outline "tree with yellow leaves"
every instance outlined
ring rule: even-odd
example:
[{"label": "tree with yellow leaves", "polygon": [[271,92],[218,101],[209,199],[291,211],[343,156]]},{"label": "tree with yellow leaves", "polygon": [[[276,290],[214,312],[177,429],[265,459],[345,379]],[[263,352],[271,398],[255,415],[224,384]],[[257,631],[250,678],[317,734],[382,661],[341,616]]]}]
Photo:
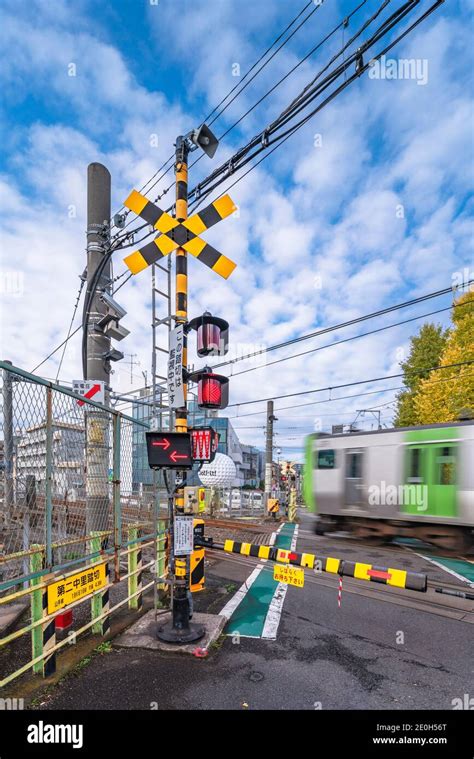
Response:
[{"label": "tree with yellow leaves", "polygon": [[[433,371],[418,384],[413,403],[417,424],[429,424],[456,421],[462,416],[472,415],[474,411],[474,364]],[[474,291],[470,290],[456,300],[452,315],[453,327],[449,333],[439,363],[440,367],[474,360]]]}]

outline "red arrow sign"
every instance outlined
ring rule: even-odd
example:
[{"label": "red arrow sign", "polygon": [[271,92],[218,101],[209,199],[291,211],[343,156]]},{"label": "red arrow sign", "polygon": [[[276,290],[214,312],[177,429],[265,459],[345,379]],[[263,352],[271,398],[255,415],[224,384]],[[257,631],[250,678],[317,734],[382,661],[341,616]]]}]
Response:
[{"label": "red arrow sign", "polygon": [[173,451],[170,455],[170,458],[175,464],[178,459],[187,459],[188,457],[184,454],[178,454],[177,451]]},{"label": "red arrow sign", "polygon": [[[84,394],[84,398],[90,399],[101,390],[101,385],[99,384],[95,384]],[[84,405],[84,401],[77,401],[78,405],[80,406]]]},{"label": "red arrow sign", "polygon": [[165,438],[163,441],[154,441],[152,442],[152,446],[160,446],[164,448],[164,450],[167,450],[170,446],[170,442],[169,440]]}]

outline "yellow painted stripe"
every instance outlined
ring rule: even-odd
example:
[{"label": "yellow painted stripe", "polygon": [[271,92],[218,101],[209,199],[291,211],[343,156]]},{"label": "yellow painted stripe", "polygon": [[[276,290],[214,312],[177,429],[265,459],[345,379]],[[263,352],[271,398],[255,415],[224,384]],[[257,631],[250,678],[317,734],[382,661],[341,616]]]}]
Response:
[{"label": "yellow painted stripe", "polygon": [[388,572],[393,576],[387,580],[387,584],[398,587],[405,588],[406,586],[406,582],[407,572],[403,570],[388,568]]},{"label": "yellow painted stripe", "polygon": [[184,199],[177,199],[176,202],[176,216],[178,220],[183,220],[186,218],[187,214],[187,201]]},{"label": "yellow painted stripe", "polygon": [[147,198],[137,191],[133,189],[128,198],[124,201],[124,205],[137,215],[140,215],[141,212],[147,204],[149,202]]},{"label": "yellow painted stripe", "polygon": [[195,234],[198,235],[205,231],[207,228],[206,226],[197,213],[185,221],[183,222],[183,226]]},{"label": "yellow painted stripe", "polygon": [[251,544],[249,543],[242,543],[241,546],[240,553],[247,556],[249,555],[251,547]]},{"label": "yellow painted stripe", "polygon": [[339,569],[339,563],[340,563],[339,559],[328,557],[326,561],[326,571],[332,573],[337,573]]},{"label": "yellow painted stripe", "polygon": [[368,570],[372,569],[372,564],[367,564],[356,562],[354,570],[354,578],[365,580],[370,580],[370,576],[367,574]]},{"label": "yellow painted stripe", "polygon": [[167,255],[173,251],[177,246],[176,242],[175,242],[169,237],[165,233],[155,239],[155,243],[163,255]]},{"label": "yellow painted stripe", "polygon": [[221,218],[225,218],[237,210],[236,206],[229,195],[225,195],[212,203],[215,208],[221,217]]},{"label": "yellow painted stripe", "polygon": [[139,251],[135,251],[125,258],[124,257],[124,262],[131,272],[132,274],[136,274],[147,268],[148,264]]},{"label": "yellow painted stripe", "polygon": [[258,554],[258,557],[263,559],[267,559],[269,558],[270,548],[269,546],[260,546]]},{"label": "yellow painted stripe", "polygon": [[159,219],[157,221],[154,226],[157,230],[165,234],[179,225],[179,222],[167,213],[163,212]]},{"label": "yellow painted stripe", "polygon": [[187,289],[187,275],[185,274],[177,274],[176,277],[176,292],[179,293],[186,293]]},{"label": "yellow painted stripe", "polygon": [[224,547],[224,551],[232,552],[233,548],[234,542],[233,540],[225,540]]},{"label": "yellow painted stripe", "polygon": [[196,237],[191,240],[187,242],[183,245],[183,248],[197,258],[207,243],[199,237]]},{"label": "yellow painted stripe", "polygon": [[289,551],[284,550],[282,549],[278,549],[277,552],[277,561],[279,561],[285,563],[289,563]]},{"label": "yellow painted stripe", "polygon": [[212,269],[221,276],[226,279],[230,276],[236,267],[236,264],[229,259],[222,254]]},{"label": "yellow painted stripe", "polygon": [[311,554],[303,553],[302,555],[301,562],[301,567],[305,567],[314,568],[315,556]]}]

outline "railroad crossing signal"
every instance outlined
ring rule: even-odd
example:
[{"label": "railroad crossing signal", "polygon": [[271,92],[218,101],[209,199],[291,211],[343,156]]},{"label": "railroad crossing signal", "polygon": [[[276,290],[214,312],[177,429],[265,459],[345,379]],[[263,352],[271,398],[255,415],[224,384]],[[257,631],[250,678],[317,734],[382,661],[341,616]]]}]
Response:
[{"label": "railroad crossing signal", "polygon": [[229,195],[225,195],[215,201],[198,213],[181,222],[171,216],[134,189],[123,204],[150,224],[161,233],[154,240],[125,258],[124,262],[132,273],[136,274],[170,253],[177,248],[181,247],[227,280],[237,265],[199,237],[200,234],[237,210],[235,205]]},{"label": "railroad crossing signal", "polygon": [[184,433],[168,432],[164,433],[158,432],[146,432],[148,459],[150,468],[157,469],[161,468],[184,469],[191,469],[193,465],[193,461],[191,453],[191,439],[189,433]]}]

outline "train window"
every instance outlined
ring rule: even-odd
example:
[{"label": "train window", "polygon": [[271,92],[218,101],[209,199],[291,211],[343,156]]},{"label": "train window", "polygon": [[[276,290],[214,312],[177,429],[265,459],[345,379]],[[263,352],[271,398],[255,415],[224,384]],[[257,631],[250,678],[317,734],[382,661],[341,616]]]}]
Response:
[{"label": "train window", "polygon": [[362,477],[362,451],[356,451],[347,453],[346,464],[346,478],[352,478],[357,479]]},{"label": "train window", "polygon": [[317,469],[334,469],[336,464],[335,463],[335,451],[332,449],[328,449],[324,450],[317,450]]},{"label": "train window", "polygon": [[423,453],[421,448],[412,447],[408,451],[408,455],[407,478],[408,482],[419,483],[423,483],[422,468],[422,463]]},{"label": "train window", "polygon": [[436,460],[437,466],[437,484],[444,485],[455,485],[456,477],[455,448],[450,447],[443,447],[438,450],[438,455]]}]

